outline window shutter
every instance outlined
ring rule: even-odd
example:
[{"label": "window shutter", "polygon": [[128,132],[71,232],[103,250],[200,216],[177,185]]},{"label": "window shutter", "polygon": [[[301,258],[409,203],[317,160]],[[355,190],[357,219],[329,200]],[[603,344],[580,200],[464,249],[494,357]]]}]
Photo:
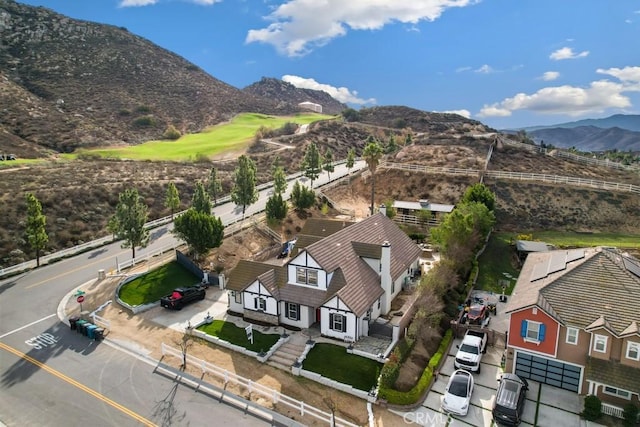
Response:
[{"label": "window shutter", "polygon": [[332,329],[334,328],[334,318],[335,314],[331,313],[330,312],[329,319],[329,328]]},{"label": "window shutter", "polygon": [[296,316],[296,320],[299,321],[300,319],[300,311],[301,307],[298,303],[297,305]]},{"label": "window shutter", "polygon": [[342,332],[346,332],[347,327],[346,323],[347,319],[347,317],[343,315],[342,318]]},{"label": "window shutter", "polygon": [[254,309],[258,309],[258,298],[254,298]]},{"label": "window shutter", "polygon": [[521,327],[520,336],[522,337],[526,337],[527,335],[527,321],[525,320],[524,319],[521,323]]},{"label": "window shutter", "polygon": [[540,342],[544,341],[545,337],[546,329],[546,325],[544,324],[540,324],[539,331],[539,340]]}]

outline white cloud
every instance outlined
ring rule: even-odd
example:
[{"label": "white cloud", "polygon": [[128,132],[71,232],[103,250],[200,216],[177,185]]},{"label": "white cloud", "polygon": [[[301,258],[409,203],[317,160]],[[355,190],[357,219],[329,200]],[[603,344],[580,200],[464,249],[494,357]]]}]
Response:
[{"label": "white cloud", "polygon": [[461,109],[459,110],[453,110],[441,111],[441,113],[453,114],[457,114],[466,118],[470,118],[471,116],[471,112],[465,109]]},{"label": "white cloud", "polygon": [[473,70],[477,73],[480,73],[487,74],[495,72],[495,70],[490,66],[486,64],[485,64],[478,68],[479,69]]},{"label": "white cloud", "polygon": [[501,108],[496,104],[489,106],[485,105],[478,114],[478,117],[504,117],[511,116],[512,112],[506,109]]},{"label": "white cloud", "polygon": [[468,66],[464,66],[456,69],[455,71],[459,73],[459,72],[463,72],[472,70],[472,67]]},{"label": "white cloud", "polygon": [[311,78],[306,78],[290,75],[283,75],[282,80],[300,88],[310,89],[324,91],[340,102],[345,103],[362,105],[365,104],[376,104],[376,98],[363,99],[358,97],[357,91],[352,91],[345,87],[336,87],[326,84],[320,83]]},{"label": "white cloud", "polygon": [[560,73],[556,71],[548,71],[544,73],[543,74],[540,78],[541,79],[545,81],[552,81],[557,79],[560,75]]},{"label": "white cloud", "polygon": [[446,9],[456,7],[463,7],[477,3],[480,0],[348,0],[325,0],[321,1],[307,0],[289,0],[278,6],[266,18],[270,23],[266,28],[249,30],[246,39],[246,43],[259,42],[273,45],[279,52],[289,56],[303,56],[317,47],[325,45],[334,38],[345,35],[348,30],[378,30],[389,24],[396,22],[414,24],[424,21],[433,21],[439,18]]},{"label": "white cloud", "polygon": [[640,66],[632,66],[619,69],[621,68],[597,69],[596,72],[600,74],[604,74],[612,76],[620,80],[625,83],[636,84],[640,83]]},{"label": "white cloud", "polygon": [[119,7],[138,7],[151,5],[155,4],[159,1],[157,0],[123,0],[119,3]]},{"label": "white cloud", "polygon": [[589,51],[583,51],[579,53],[574,53],[572,48],[568,47],[564,47],[559,49],[550,54],[550,59],[555,60],[575,59],[585,57],[589,55]]}]

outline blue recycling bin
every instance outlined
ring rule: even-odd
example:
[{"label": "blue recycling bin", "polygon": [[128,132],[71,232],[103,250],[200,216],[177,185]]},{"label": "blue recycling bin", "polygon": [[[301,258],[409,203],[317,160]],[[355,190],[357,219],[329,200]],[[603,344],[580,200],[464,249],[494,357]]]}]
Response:
[{"label": "blue recycling bin", "polygon": [[86,328],[87,330],[87,337],[91,339],[94,339],[94,332],[97,327],[95,324],[88,324]]}]

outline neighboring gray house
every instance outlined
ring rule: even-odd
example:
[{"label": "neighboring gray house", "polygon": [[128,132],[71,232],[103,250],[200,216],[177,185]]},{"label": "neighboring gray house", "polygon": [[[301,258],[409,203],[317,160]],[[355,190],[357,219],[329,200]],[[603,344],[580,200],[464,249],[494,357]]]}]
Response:
[{"label": "neighboring gray house", "polygon": [[[349,223],[341,221],[312,221],[310,227],[302,230],[297,242],[304,246],[294,250],[290,260],[282,266],[243,260],[230,272],[227,286],[230,311],[242,314],[245,319],[304,328],[308,328],[318,322],[322,335],[348,341],[356,341],[363,336],[368,336],[369,324],[381,315],[389,313],[392,301],[417,268],[421,250],[396,224],[381,212],[357,223]],[[313,233],[304,234],[312,229]]]}]

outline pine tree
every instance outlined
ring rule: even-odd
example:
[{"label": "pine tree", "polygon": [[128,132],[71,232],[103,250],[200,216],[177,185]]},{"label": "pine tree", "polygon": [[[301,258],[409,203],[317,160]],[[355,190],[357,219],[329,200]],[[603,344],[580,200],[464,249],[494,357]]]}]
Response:
[{"label": "pine tree", "polygon": [[242,205],[242,213],[244,218],[246,207],[254,203],[258,200],[258,192],[256,188],[257,174],[255,163],[250,158],[243,154],[238,160],[238,165],[234,172],[234,186],[232,190],[231,197],[232,201],[237,205]]},{"label": "pine tree", "polygon": [[211,201],[205,189],[203,184],[201,182],[197,182],[192,200],[192,206],[196,211],[204,213],[210,215],[212,210]]},{"label": "pine tree", "polygon": [[119,194],[119,202],[116,208],[116,212],[110,221],[111,232],[115,233],[116,239],[123,240],[122,247],[125,248],[132,247],[132,257],[135,258],[135,249],[137,246],[146,247],[149,240],[149,235],[148,231],[144,226],[147,221],[148,213],[148,208],[142,201],[141,197],[136,189],[129,189]]},{"label": "pine tree", "polygon": [[171,218],[173,221],[174,214],[180,206],[180,201],[179,194],[177,188],[173,182],[169,182],[167,189],[165,200],[165,207],[169,208],[171,212]]},{"label": "pine tree", "polygon": [[330,173],[334,171],[335,169],[333,163],[333,154],[331,149],[327,147],[327,148],[323,157],[323,165],[322,165],[324,172],[325,170],[328,174],[328,179],[330,182]]},{"label": "pine tree", "polygon": [[26,234],[26,239],[31,249],[36,252],[36,265],[40,267],[40,254],[48,242],[48,236],[46,232],[46,217],[42,212],[42,207],[40,201],[31,193],[27,193],[26,196],[27,209]]},{"label": "pine tree", "polygon": [[216,168],[215,167],[211,169],[210,174],[207,185],[208,192],[213,201],[213,206],[217,205],[217,200],[218,196],[222,193],[222,185],[221,180],[218,176]]},{"label": "pine tree", "polygon": [[277,194],[281,194],[285,192],[288,186],[286,176],[282,167],[279,166],[275,168],[273,175],[273,191]]},{"label": "pine tree", "polygon": [[311,188],[313,188],[313,181],[318,178],[322,170],[321,158],[317,147],[315,143],[310,143],[307,148],[303,159],[302,168],[304,172],[304,176],[311,180]]}]

